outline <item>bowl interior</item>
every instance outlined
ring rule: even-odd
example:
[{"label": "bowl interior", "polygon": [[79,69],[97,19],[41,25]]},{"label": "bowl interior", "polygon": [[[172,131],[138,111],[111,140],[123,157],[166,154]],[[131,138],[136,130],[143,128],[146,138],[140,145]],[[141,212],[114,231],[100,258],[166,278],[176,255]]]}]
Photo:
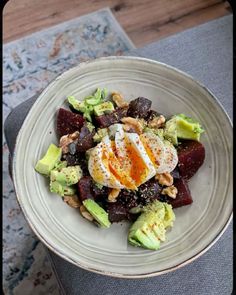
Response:
[{"label": "bowl interior", "polygon": [[[222,231],[230,217],[232,209],[232,129],[229,121],[222,109],[210,93],[188,76],[165,65],[144,59],[115,57],[96,60],[82,65],[68,71],[51,83],[40,96],[28,115],[18,136],[13,167],[13,174],[18,200],[28,221],[36,233],[47,246],[66,259],[82,267],[98,272],[120,276],[137,277],[165,272],[191,260],[209,246]],[[70,208],[55,194],[49,193],[49,181],[34,171],[35,163],[46,151],[50,143],[59,144],[55,133],[56,113],[59,107],[69,108],[64,99],[70,94],[80,99],[94,91],[98,87],[105,87],[110,91],[116,90],[122,93],[126,100],[131,100],[139,96],[143,96],[152,100],[152,109],[162,113],[167,117],[176,113],[184,113],[200,121],[206,131],[201,138],[201,142],[205,145],[206,155],[204,164],[193,178],[189,181],[189,185],[193,199],[193,204],[181,208],[175,209],[176,219],[174,226],[167,234],[167,241],[163,243],[159,251],[151,251],[133,247],[127,244],[127,235],[130,224],[125,222],[112,225],[110,229],[101,229],[96,227],[82,218],[77,209]]]}]

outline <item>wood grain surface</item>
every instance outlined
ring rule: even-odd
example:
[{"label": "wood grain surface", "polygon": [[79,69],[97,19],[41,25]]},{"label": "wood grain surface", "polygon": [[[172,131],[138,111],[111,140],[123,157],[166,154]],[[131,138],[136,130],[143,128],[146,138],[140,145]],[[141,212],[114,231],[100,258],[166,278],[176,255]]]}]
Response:
[{"label": "wood grain surface", "polygon": [[106,7],[110,7],[116,18],[133,42],[138,47],[195,26],[223,16],[232,13],[231,7],[227,1],[217,0],[10,0],[5,6],[3,12],[3,42],[5,43],[57,24],[97,10]]}]

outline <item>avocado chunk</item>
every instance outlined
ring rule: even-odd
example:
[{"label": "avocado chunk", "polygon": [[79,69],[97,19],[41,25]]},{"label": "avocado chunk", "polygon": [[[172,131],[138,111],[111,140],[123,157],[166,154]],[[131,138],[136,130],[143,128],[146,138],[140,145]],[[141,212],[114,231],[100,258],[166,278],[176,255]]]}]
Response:
[{"label": "avocado chunk", "polygon": [[111,224],[108,218],[108,213],[100,206],[94,201],[91,199],[87,199],[83,201],[83,204],[90,214],[91,214],[101,227],[109,228]]},{"label": "avocado chunk", "polygon": [[67,99],[70,105],[76,110],[83,113],[83,117],[89,121],[90,122],[92,122],[92,115],[94,111],[94,106],[101,104],[107,95],[107,89],[104,88],[104,89],[97,88],[96,92],[92,95],[85,97],[86,98],[82,101],[77,100],[74,96],[69,96]]},{"label": "avocado chunk", "polygon": [[89,105],[96,105],[100,103],[102,99],[101,94],[102,94],[102,90],[99,88],[97,88],[96,93],[95,91],[94,95],[89,96],[85,98],[86,103]]},{"label": "avocado chunk", "polygon": [[62,149],[51,143],[46,153],[43,158],[38,161],[35,167],[35,170],[40,173],[44,175],[48,176],[50,175],[50,171],[54,168],[59,161],[60,161],[62,153]]},{"label": "avocado chunk", "polygon": [[101,97],[100,97],[89,96],[85,98],[85,102],[89,105],[93,105],[92,106],[99,104],[101,100]]},{"label": "avocado chunk", "polygon": [[50,180],[51,182],[55,181],[60,183],[63,186],[69,186],[77,183],[82,176],[82,171],[80,167],[81,166],[75,165],[77,166],[71,166],[65,167],[63,168],[59,171],[55,169],[51,171],[50,176]]},{"label": "avocado chunk", "polygon": [[76,194],[76,190],[74,186],[66,186],[66,185],[64,186],[60,183],[57,181],[50,181],[50,191],[53,193],[55,193],[61,196],[65,196],[65,195],[67,196]]},{"label": "avocado chunk", "polygon": [[89,105],[93,105],[93,106],[101,103],[106,97],[108,92],[106,88],[103,89],[97,88],[96,92],[92,95],[85,98],[85,102]]},{"label": "avocado chunk", "polygon": [[91,122],[92,120],[91,115],[93,112],[93,106],[91,105],[86,104],[86,101],[80,101],[74,98],[76,97],[73,96],[69,96],[67,99],[70,105],[76,110],[82,113],[83,113],[83,117],[87,119],[87,120]]},{"label": "avocado chunk", "polygon": [[67,99],[69,103],[75,110],[83,112],[85,110],[84,107],[84,103],[78,100],[73,96],[69,96],[68,98],[67,96]]},{"label": "avocado chunk", "polygon": [[199,122],[183,114],[178,114],[174,116],[171,119],[166,122],[164,132],[164,137],[169,140],[175,145],[179,144],[178,143],[178,138],[180,139],[184,139],[195,140],[199,141],[201,133],[205,131],[204,130],[201,126]]},{"label": "avocado chunk", "polygon": [[172,227],[175,216],[173,211],[171,205],[156,200],[144,207],[141,214],[131,227],[129,231],[128,238],[129,243],[135,246],[137,246],[152,250],[159,250],[161,242],[164,242],[166,238],[165,236],[167,227]]},{"label": "avocado chunk", "polygon": [[90,122],[86,122],[86,126],[89,130],[91,133],[92,133],[95,128],[95,126]]},{"label": "avocado chunk", "polygon": [[107,134],[108,136],[108,128],[100,128],[100,130],[99,128],[93,137],[93,140],[96,142],[101,142],[102,138],[106,136]]},{"label": "avocado chunk", "polygon": [[110,113],[111,112],[114,110],[114,106],[112,102],[108,101],[107,101],[105,102],[104,102],[95,106],[94,107],[94,114],[97,116],[99,116]]},{"label": "avocado chunk", "polygon": [[177,119],[174,117],[172,118],[166,122],[164,131],[164,135],[165,139],[169,140],[170,141],[175,145],[178,145],[177,130]]},{"label": "avocado chunk", "polygon": [[63,168],[67,167],[67,161],[60,161],[57,163],[56,164],[54,168],[55,169],[59,171]]}]

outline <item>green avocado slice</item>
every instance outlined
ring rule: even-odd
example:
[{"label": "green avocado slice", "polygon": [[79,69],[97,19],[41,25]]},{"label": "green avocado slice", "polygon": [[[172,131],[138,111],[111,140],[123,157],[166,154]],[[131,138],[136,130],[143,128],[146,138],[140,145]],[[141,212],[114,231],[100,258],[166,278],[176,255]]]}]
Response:
[{"label": "green avocado slice", "polygon": [[100,206],[94,201],[91,199],[87,199],[83,201],[83,204],[90,214],[91,214],[101,227],[109,228],[111,224],[108,218],[108,213]]},{"label": "green avocado slice", "polygon": [[143,211],[136,221],[134,222],[129,231],[128,238],[129,243],[135,246],[137,246],[152,250],[158,250],[160,247],[160,243],[165,241],[166,228],[173,225],[173,221],[175,220],[175,216],[173,211],[171,205],[164,203],[160,202],[156,200],[150,204],[143,208]]},{"label": "green avocado slice", "polygon": [[60,160],[61,158],[62,153],[62,149],[51,143],[46,153],[43,158],[38,161],[35,167],[35,170],[41,174],[48,176],[49,176],[51,171],[56,165]]},{"label": "green avocado slice", "polygon": [[94,113],[96,116],[100,116],[111,112],[114,110],[114,106],[112,102],[108,101],[104,102],[95,106],[94,107]]},{"label": "green avocado slice", "polygon": [[164,137],[169,140],[175,145],[179,144],[178,143],[178,139],[184,139],[195,140],[199,141],[201,133],[205,130],[201,127],[200,123],[190,117],[189,117],[184,114],[178,114],[174,116],[171,119],[166,122],[164,132]]},{"label": "green avocado slice", "polygon": [[79,111],[84,112],[84,103],[78,100],[73,96],[69,96],[68,98],[67,96],[67,99],[69,103],[75,110]]},{"label": "green avocado slice", "polygon": [[50,181],[50,192],[55,193],[61,196],[61,197],[66,196],[74,196],[72,195],[76,194],[76,190],[74,186],[72,186],[62,185],[60,182],[56,181]]},{"label": "green avocado slice", "polygon": [[50,181],[50,191],[53,193],[55,193],[61,196],[65,196],[65,195],[67,196],[76,194],[76,190],[74,186],[64,186],[60,183],[57,181]]}]

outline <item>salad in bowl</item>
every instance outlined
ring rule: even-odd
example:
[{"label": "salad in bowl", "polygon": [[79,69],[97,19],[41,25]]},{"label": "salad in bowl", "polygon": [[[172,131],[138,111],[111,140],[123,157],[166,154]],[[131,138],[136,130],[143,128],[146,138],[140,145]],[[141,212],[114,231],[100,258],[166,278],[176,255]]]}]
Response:
[{"label": "salad in bowl", "polygon": [[188,184],[188,180],[195,174],[203,163],[205,158],[205,149],[200,140],[201,135],[204,131],[201,125],[195,118],[191,118],[185,114],[175,114],[168,118],[163,114],[151,108],[152,103],[148,98],[140,97],[128,102],[121,93],[98,88],[93,94],[82,99],[72,96],[67,97],[68,109],[60,108],[57,113],[57,124],[58,145],[50,144],[43,158],[38,160],[35,166],[35,170],[48,178],[50,191],[59,195],[66,204],[77,209],[86,220],[104,228],[109,228],[112,223],[128,220],[131,224],[128,235],[128,241],[131,245],[156,251],[166,239],[166,232],[174,226],[175,216],[174,210],[179,207],[189,205],[193,202]]}]

